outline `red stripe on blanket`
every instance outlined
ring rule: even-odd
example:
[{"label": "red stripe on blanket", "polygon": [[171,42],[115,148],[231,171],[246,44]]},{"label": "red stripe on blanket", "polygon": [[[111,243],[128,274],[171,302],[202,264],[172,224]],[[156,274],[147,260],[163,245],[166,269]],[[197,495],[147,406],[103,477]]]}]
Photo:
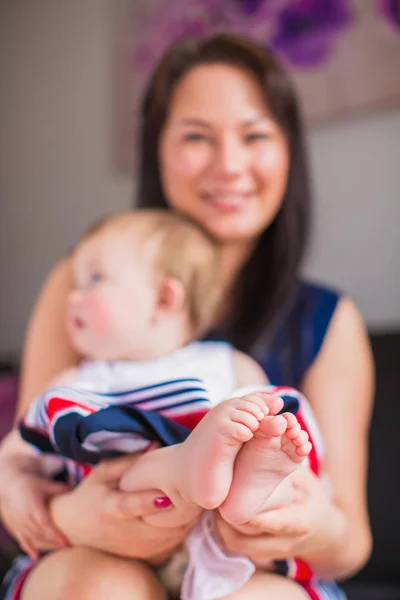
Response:
[{"label": "red stripe on blanket", "polygon": [[202,419],[209,411],[203,409],[188,414],[176,415],[168,415],[168,418],[177,423],[188,428],[188,429],[193,430]]},{"label": "red stripe on blanket", "polygon": [[47,413],[51,421],[57,413],[68,409],[77,407],[82,409],[88,414],[96,413],[96,409],[84,404],[81,404],[75,400],[69,400],[64,398],[60,398],[56,396],[50,397],[47,401]]},{"label": "red stripe on blanket", "polygon": [[9,600],[20,600],[21,594],[23,587],[24,584],[28,576],[36,564],[36,562],[35,562],[24,570],[19,576],[15,584],[15,588],[13,591],[12,595]]},{"label": "red stripe on blanket", "polygon": [[306,431],[309,435],[309,438],[312,445],[311,451],[308,457],[310,467],[314,474],[318,476],[320,469],[320,462],[317,453],[313,438],[305,420],[301,412],[301,406],[298,412],[297,411],[296,417],[302,429]]},{"label": "red stripe on blanket", "polygon": [[310,567],[307,563],[300,559],[294,559],[296,567],[296,571],[294,579],[300,582],[308,583],[313,579],[314,575]]}]

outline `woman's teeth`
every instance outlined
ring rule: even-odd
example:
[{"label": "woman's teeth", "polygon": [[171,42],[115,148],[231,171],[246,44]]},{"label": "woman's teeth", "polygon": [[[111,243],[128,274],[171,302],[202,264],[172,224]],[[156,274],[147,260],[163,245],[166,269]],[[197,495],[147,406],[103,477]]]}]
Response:
[{"label": "woman's teeth", "polygon": [[220,196],[216,195],[211,199],[217,202],[229,205],[236,205],[240,203],[243,199],[243,196],[234,195],[224,196]]}]

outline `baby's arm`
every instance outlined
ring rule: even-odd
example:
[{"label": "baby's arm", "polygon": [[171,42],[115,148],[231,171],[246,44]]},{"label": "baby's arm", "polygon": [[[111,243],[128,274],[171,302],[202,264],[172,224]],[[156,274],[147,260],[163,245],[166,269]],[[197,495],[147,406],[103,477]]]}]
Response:
[{"label": "baby's arm", "polygon": [[233,362],[236,379],[236,384],[239,389],[245,386],[256,385],[266,385],[270,383],[262,367],[252,358],[248,355],[238,350],[233,350]]}]

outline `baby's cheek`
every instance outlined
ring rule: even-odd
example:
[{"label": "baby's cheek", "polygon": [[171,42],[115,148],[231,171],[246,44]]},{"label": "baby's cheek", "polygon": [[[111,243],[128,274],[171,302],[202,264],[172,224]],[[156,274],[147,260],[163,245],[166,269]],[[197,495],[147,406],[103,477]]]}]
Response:
[{"label": "baby's cheek", "polygon": [[106,301],[102,298],[95,297],[88,299],[87,306],[87,313],[89,316],[90,329],[92,330],[92,334],[99,338],[106,338],[113,332],[113,316]]}]

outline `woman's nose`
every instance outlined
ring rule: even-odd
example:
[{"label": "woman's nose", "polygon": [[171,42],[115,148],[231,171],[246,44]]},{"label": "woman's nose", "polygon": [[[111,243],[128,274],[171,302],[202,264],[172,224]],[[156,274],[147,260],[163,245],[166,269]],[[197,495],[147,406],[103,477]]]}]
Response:
[{"label": "woman's nose", "polygon": [[242,142],[232,137],[228,137],[221,141],[217,146],[214,167],[220,176],[231,178],[240,174],[246,166],[247,156],[246,148]]}]

